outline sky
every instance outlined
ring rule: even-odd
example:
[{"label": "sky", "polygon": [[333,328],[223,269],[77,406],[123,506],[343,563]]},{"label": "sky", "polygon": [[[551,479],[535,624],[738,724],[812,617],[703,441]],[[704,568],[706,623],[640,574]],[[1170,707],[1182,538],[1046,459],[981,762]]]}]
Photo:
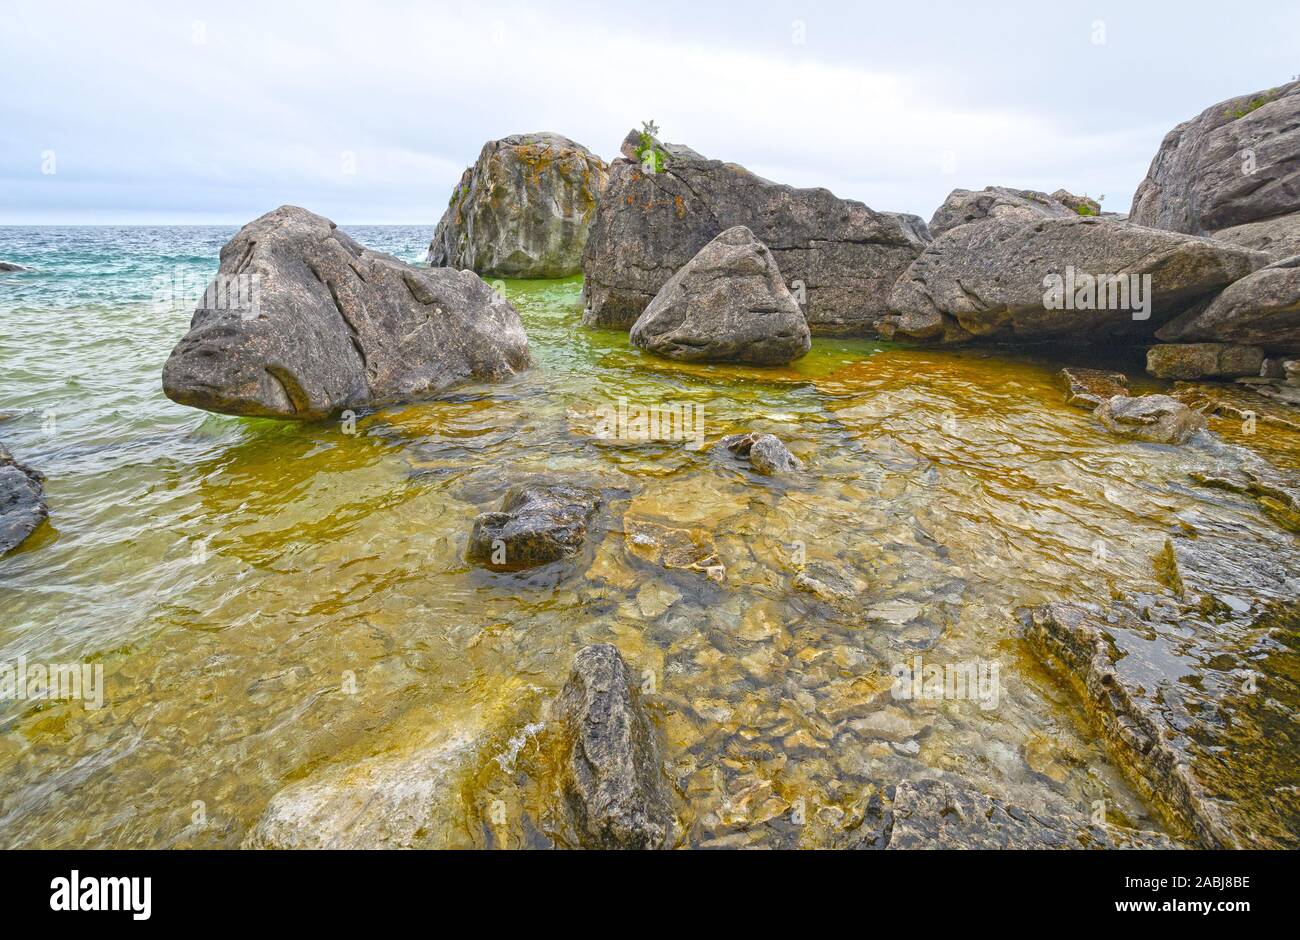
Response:
[{"label": "sky", "polygon": [[185,2],[82,3],[5,0],[0,33],[0,224],[241,224],[283,203],[298,204],[343,223],[436,224],[461,173],[488,140],[533,130],[563,133],[610,160],[627,131],[653,118],[662,138],[795,186],[822,186],[877,209],[930,215],[952,189],[999,185],[1104,196],[1103,209],[1125,211],[1165,133],[1220,100],[1289,82],[1300,70],[1300,2],[1136,2],[786,2],[450,2]]}]

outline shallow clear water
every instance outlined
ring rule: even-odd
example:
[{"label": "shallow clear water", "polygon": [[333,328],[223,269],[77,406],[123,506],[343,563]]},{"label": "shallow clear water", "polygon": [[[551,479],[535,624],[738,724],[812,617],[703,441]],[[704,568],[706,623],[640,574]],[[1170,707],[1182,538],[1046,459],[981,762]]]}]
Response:
[{"label": "shallow clear water", "polygon": [[[0,844],[7,846],[236,846],[279,789],[337,764],[418,750],[450,736],[473,740],[472,753],[427,845],[535,845],[548,773],[535,745],[546,701],[562,683],[575,650],[590,642],[615,642],[646,686],[678,792],[685,844],[832,845],[861,818],[864,794],[880,783],[947,772],[1030,808],[1061,797],[1085,818],[1102,798],[1114,823],[1163,828],[1101,751],[1077,703],[1023,648],[1015,609],[1056,598],[1107,599],[1114,590],[1159,592],[1151,562],[1169,534],[1194,523],[1244,567],[1266,562],[1300,577],[1293,539],[1242,496],[1189,486],[1188,472],[1220,466],[1214,451],[1135,444],[1109,436],[1086,412],[1064,405],[1051,360],[900,348],[866,341],[815,340],[813,353],[787,369],[679,365],[630,349],[625,335],[580,327],[580,280],[506,284],[528,330],[538,368],[500,385],[463,387],[441,400],[362,415],[353,434],[341,423],[302,425],[203,414],[171,403],[160,393],[161,364],[187,325],[193,298],[167,295],[202,290],[232,229],[0,229],[0,257],[37,270],[0,279],[0,441],[46,475],[51,524],[0,563],[0,661],[96,662],[105,666],[105,704],[0,702]],[[475,514],[496,506],[508,485],[533,475],[566,476],[600,485],[607,501],[578,560],[524,575],[491,574],[462,560]],[[592,435],[593,413],[623,397],[635,404],[702,404],[707,440],[750,428],[774,431],[809,465],[805,477],[768,481],[718,453],[667,441],[623,446]],[[919,655],[928,664],[998,662],[999,701],[893,701],[889,670]],[[711,535],[726,578],[654,566],[624,548],[625,515]],[[791,587],[799,545],[809,562],[861,582],[861,597],[837,608]],[[430,228],[349,227],[358,241],[414,262],[423,259]],[[1270,458],[1296,466],[1297,441],[1270,436]],[[511,807],[506,827],[488,825],[485,808],[497,799]],[[803,797],[815,826],[793,827],[789,809]],[[1231,422],[1214,422],[1220,434],[1240,438]]]}]

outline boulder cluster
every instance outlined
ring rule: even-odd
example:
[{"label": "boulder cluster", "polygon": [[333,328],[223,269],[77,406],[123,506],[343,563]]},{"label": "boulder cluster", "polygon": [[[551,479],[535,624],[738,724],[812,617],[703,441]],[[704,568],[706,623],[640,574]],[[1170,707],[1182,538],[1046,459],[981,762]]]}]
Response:
[{"label": "boulder cluster", "polygon": [[[222,250],[218,277],[163,369],[163,391],[176,402],[220,413],[305,420],[434,397],[463,382],[505,380],[533,364],[519,313],[484,278],[583,278],[583,325],[627,332],[632,347],[681,362],[783,367],[809,352],[813,336],[870,336],[915,343],[1037,343],[1081,349],[1146,348],[1148,372],[1161,380],[1230,379],[1293,391],[1300,385],[1300,82],[1215,105],[1166,136],[1126,216],[1108,212],[1087,196],[992,187],[952,192],[930,221],[768,181],[740,167],[633,130],[611,164],[557,133],[530,133],[488,142],[456,186],[421,267],[363,248],[327,219],[287,205],[245,225]],[[661,848],[680,836],[655,728],[619,650],[604,644],[583,648],[548,712],[558,784],[550,834],[558,844],[604,848]],[[415,753],[384,758],[292,786],[274,799],[247,845],[421,845],[475,755],[462,741],[432,741]],[[1026,615],[1029,642],[1071,669],[1103,714],[1106,733],[1136,753],[1131,762],[1207,846],[1268,844],[1275,834],[1252,835],[1207,791],[1143,688],[1117,675],[1108,632],[1122,615],[1050,605]],[[1019,808],[950,782],[904,781],[887,794],[890,823],[868,840],[874,845],[968,844],[1035,847],[1126,844],[1104,827],[1084,827],[1050,805],[1032,825]],[[515,486],[473,524],[466,556],[484,578],[518,578],[521,571],[574,563],[607,500],[596,487],[547,479]],[[1075,367],[1062,372],[1068,398],[1116,434],[1153,444],[1182,444],[1207,428],[1204,414],[1175,394],[1131,395],[1123,373]],[[725,583],[726,571],[707,536],[630,514],[623,518],[624,551],[652,563]],[[749,431],[717,441],[715,458],[775,489],[801,486],[805,465],[772,434]],[[41,477],[0,449],[0,555],[16,547],[46,518]],[[1300,519],[1293,491],[1254,473],[1210,485],[1239,486],[1289,518]],[[794,586],[826,603],[854,603],[858,586],[810,566]]]}]

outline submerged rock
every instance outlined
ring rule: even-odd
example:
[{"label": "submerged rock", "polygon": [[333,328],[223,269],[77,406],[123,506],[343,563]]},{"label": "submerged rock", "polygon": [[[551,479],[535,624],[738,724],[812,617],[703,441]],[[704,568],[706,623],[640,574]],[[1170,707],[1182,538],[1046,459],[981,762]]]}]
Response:
[{"label": "submerged rock", "polygon": [[1250,421],[1291,431],[1300,431],[1300,407],[1277,401],[1270,397],[1272,386],[1248,386],[1237,383],[1202,383],[1176,382],[1171,396],[1200,412],[1241,421]]},{"label": "submerged rock", "polygon": [[682,569],[696,571],[707,575],[711,580],[720,581],[725,579],[726,569],[720,560],[712,537],[702,530],[673,527],[652,520],[626,515],[624,519],[625,545],[633,556],[668,569]]},{"label": "submerged rock", "polygon": [[566,684],[554,704],[553,712],[562,730],[564,753],[561,784],[571,828],[581,847],[604,849],[658,849],[668,847],[673,828],[671,806],[654,730],[641,705],[639,693],[618,650],[608,643],[585,647],[576,655]]},{"label": "submerged rock", "polygon": [[174,402],[221,413],[307,420],[326,418],[341,411],[428,398],[463,380],[504,378],[531,365],[528,344],[518,313],[472,272],[417,268],[360,246],[328,220],[297,207],[283,206],[244,226],[222,250],[219,274],[193,317],[189,333],[176,345],[163,370],[163,390]]},{"label": "submerged rock", "polygon": [[1170,379],[1225,378],[1259,375],[1264,361],[1263,348],[1220,343],[1197,343],[1193,344],[1164,344],[1151,347],[1147,353],[1147,371],[1153,376]]},{"label": "submerged rock", "polygon": [[248,831],[241,846],[246,849],[397,849],[448,847],[448,831],[462,810],[461,787],[479,752],[475,737],[455,733],[405,754],[377,756],[353,764],[334,766],[282,790],[272,798],[259,821]]},{"label": "submerged rock", "polygon": [[579,273],[590,225],[608,175],[607,164],[584,147],[561,135],[546,132],[514,135],[485,144],[476,163],[463,173],[429,248],[430,265],[472,270],[482,275],[512,278],[560,278]]},{"label": "submerged rock", "polygon": [[1066,218],[1074,216],[1076,212],[1057,198],[1041,192],[990,186],[981,191],[953,190],[934,214],[929,224],[929,232],[934,239],[958,226],[988,219],[1006,219],[1020,221],[1031,221],[1044,218]]},{"label": "submerged rock", "polygon": [[572,557],[579,552],[586,536],[588,523],[600,505],[600,496],[596,491],[583,487],[560,483],[548,484],[531,484],[514,487],[505,494],[500,511],[482,513],[476,518],[469,541],[467,560],[498,570],[521,570]]},{"label": "submerged rock", "polygon": [[1128,396],[1127,378],[1123,373],[1079,367],[1068,367],[1061,370],[1058,374],[1066,389],[1067,395],[1066,400],[1067,404],[1076,405],[1092,410],[1114,396]]},{"label": "submerged rock", "polygon": [[1213,235],[1240,244],[1267,248],[1275,259],[1300,252],[1300,131],[1300,81],[1264,91],[1241,96],[1211,106],[1191,120],[1178,125],[1166,135],[1134,197],[1129,219],[1137,224],[1197,235]]},{"label": "submerged rock", "polygon": [[48,510],[44,497],[44,476],[39,472],[15,460],[10,452],[0,443],[0,557],[22,544],[48,517]]},{"label": "submerged rock", "polygon": [[774,475],[803,469],[803,463],[792,454],[775,435],[757,432],[747,432],[728,436],[720,440],[717,446],[722,447],[739,457],[747,458],[750,464],[757,472],[769,475]]},{"label": "submerged rock", "polygon": [[811,334],[865,334],[885,310],[885,301],[894,282],[925,244],[918,222],[903,216],[875,212],[861,203],[839,199],[825,189],[796,189],[764,180],[740,166],[705,158],[686,147],[650,141],[661,165],[657,172],[646,172],[641,162],[640,134],[634,131],[623,144],[624,158],[610,164],[610,178],[592,226],[583,262],[586,325],[628,329],[672,276],[718,234],[735,226],[745,226],[770,250],[788,286],[807,300],[802,305]]},{"label": "submerged rock", "polygon": [[1274,263],[1249,274],[1230,285],[1214,298],[1190,310],[1162,327],[1156,334],[1160,340],[1180,342],[1197,341],[1252,344],[1283,353],[1300,353],[1300,254]]},{"label": "submerged rock", "polygon": [[1060,849],[1173,848],[1173,843],[1162,833],[1125,829],[1092,823],[1088,814],[1075,810],[1060,799],[1052,799],[1048,810],[1029,810],[988,795],[966,785],[942,780],[926,779],[897,783],[892,802],[892,827],[887,830],[888,849],[1018,849],[1027,850]]},{"label": "submerged rock", "polygon": [[1205,417],[1174,398],[1164,395],[1146,395],[1137,397],[1117,396],[1102,403],[1095,413],[1104,425],[1114,433],[1154,443],[1167,444],[1183,444],[1197,431],[1206,430]]},{"label": "submerged rock", "polygon": [[[1148,336],[1155,326],[1181,313],[1197,301],[1267,263],[1267,256],[1220,242],[1071,213],[1069,218],[994,218],[953,228],[932,242],[900,278],[889,297],[890,316],[881,321],[885,331],[915,339],[977,337],[1005,341],[1065,339],[1081,343],[1099,343],[1126,336]],[[1151,275],[1147,291],[1144,275]]]},{"label": "submerged rock", "polygon": [[1295,681],[1300,610],[1292,602],[1267,609],[1244,628],[1207,623],[1204,610],[1216,607],[1213,598],[1199,610],[1183,605],[1166,618],[1142,615],[1118,605],[1106,614],[1089,607],[1060,603],[1047,604],[1024,615],[1025,635],[1032,648],[1050,664],[1059,666],[1102,729],[1106,743],[1146,797],[1210,848],[1295,848],[1300,846],[1300,798],[1294,790],[1294,756],[1300,740],[1293,714],[1300,698]]},{"label": "submerged rock", "polygon": [[806,354],[811,347],[809,330],[802,311],[784,283],[770,251],[745,226],[736,226],[718,235],[667,281],[631,328],[630,343],[666,357],[695,362],[735,362],[762,365],[783,365]]},{"label": "submerged rock", "polygon": [[850,569],[844,568],[836,568],[824,563],[813,561],[804,566],[792,577],[791,584],[795,590],[810,594],[827,603],[838,604],[855,600],[865,592],[868,586],[866,582]]}]

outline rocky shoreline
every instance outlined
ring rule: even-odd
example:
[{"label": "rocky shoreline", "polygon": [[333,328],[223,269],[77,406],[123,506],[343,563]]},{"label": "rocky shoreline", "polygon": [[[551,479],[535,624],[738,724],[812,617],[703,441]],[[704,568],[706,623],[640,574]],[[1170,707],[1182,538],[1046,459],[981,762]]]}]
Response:
[{"label": "rocky shoreline", "polygon": [[[1300,82],[1215,105],[1167,135],[1126,217],[1107,212],[1086,196],[1007,189],[955,190],[930,219],[876,210],[821,189],[795,189],[657,138],[651,127],[629,133],[612,164],[558,133],[526,133],[488,142],[458,183],[421,267],[364,248],[324,217],[285,205],[245,225],[222,250],[218,277],[162,370],[162,391],[176,403],[222,414],[315,422],[442,398],[465,383],[511,382],[535,366],[521,315],[486,278],[583,277],[582,329],[625,330],[628,354],[670,369],[708,363],[778,370],[807,356],[816,337],[867,337],[920,346],[1067,349],[1075,365],[1060,372],[1064,401],[1089,412],[1097,431],[1135,448],[1189,448],[1212,454],[1222,472],[1190,474],[1182,485],[1255,506],[1276,524],[1251,558],[1194,520],[1171,521],[1164,550],[1152,560],[1154,592],[1113,585],[1110,598],[1026,602],[1017,622],[1025,648],[1061,683],[1110,756],[1169,831],[1118,825],[1051,791],[1030,809],[969,783],[956,766],[927,777],[873,780],[870,796],[835,814],[835,844],[855,848],[1293,848],[1300,845],[1300,805],[1296,793],[1300,555],[1300,477],[1211,430],[1211,416],[1292,435],[1300,426]],[[614,643],[582,646],[561,688],[542,707],[532,760],[543,790],[534,819],[537,843],[577,848],[660,849],[689,845],[682,771],[643,682]],[[411,749],[317,767],[273,797],[242,843],[247,848],[426,847],[460,810],[456,797],[487,761],[480,741],[495,731],[469,719],[455,733],[435,730]],[[483,577],[528,579],[541,571],[607,565],[612,552],[724,591],[730,575],[715,532],[629,508],[614,525],[604,518],[622,495],[591,481],[558,473],[499,486],[466,534],[464,561]],[[756,423],[708,442],[710,472],[744,474],[743,490],[781,497],[820,472],[819,459]],[[846,720],[876,736],[887,754],[920,751],[907,719],[885,708],[855,714],[888,688],[844,661],[830,683],[866,682],[835,722],[806,716],[826,707],[789,678],[789,706],[833,741]],[[0,556],[20,546],[48,517],[42,477],[0,448]],[[850,567],[800,559],[779,587],[840,616],[859,616],[864,583]],[[755,782],[749,819],[767,821],[794,810],[794,802]],[[1146,376],[1102,367],[1116,350],[1146,359]],[[635,599],[648,623],[675,602],[667,590]],[[740,661],[749,683],[787,682],[758,658]],[[792,752],[826,746],[793,724],[783,739]],[[747,616],[739,639],[754,642],[779,631]],[[791,675],[814,664],[793,647],[781,654]]]},{"label": "rocky shoreline", "polygon": [[[921,343],[1049,343],[1074,349],[1133,347],[1147,350],[1147,371],[1158,379],[1238,381],[1238,396],[1270,398],[1299,383],[1300,259],[1284,257],[1300,231],[1300,197],[1285,140],[1300,113],[1300,82],[1264,94],[1266,104],[1231,122],[1218,119],[1232,102],[1217,105],[1167,136],[1126,218],[1082,196],[1003,189],[955,190],[929,221],[871,209],[820,190],[793,190],[653,136],[652,128],[629,134],[609,167],[559,135],[525,135],[489,144],[458,186],[429,253],[431,264],[472,267],[484,276],[570,273],[575,267],[575,242],[582,242],[584,325],[629,330],[631,344],[669,359],[778,365],[806,354],[812,335],[870,335]],[[1110,749],[1177,833],[1208,847],[1293,846],[1300,831],[1293,800],[1262,801],[1249,792],[1227,792],[1207,756],[1217,746],[1203,737],[1219,726],[1190,709],[1175,720],[1150,697],[1168,695],[1163,677],[1130,678],[1118,631],[1150,632],[1151,607],[1103,611],[1052,603],[1024,614],[1025,641],[1075,689]],[[675,827],[662,782],[653,729],[629,695],[626,667],[612,646],[580,652],[569,685],[557,700],[569,745],[561,841],[594,847],[664,847]],[[860,842],[875,848],[938,845],[1042,847],[1168,846],[1166,837],[1064,821],[1070,814],[1028,816],[956,781],[886,782]],[[578,551],[600,496],[586,489],[547,484],[506,494],[501,511],[480,516],[470,540],[469,558],[499,571],[563,562]],[[1186,395],[1132,394],[1123,373],[1083,368],[1061,374],[1068,396],[1113,434],[1163,446],[1209,441],[1205,414],[1229,406]],[[1202,481],[1255,496],[1285,524],[1300,492],[1265,462],[1254,458],[1241,481]],[[773,435],[734,435],[719,444],[769,476],[803,468]],[[708,550],[663,530],[628,528],[663,563],[723,572]],[[1279,159],[1260,163],[1261,178],[1245,188],[1223,168],[1244,146],[1258,142]],[[1295,607],[1265,612],[1245,634],[1266,645],[1295,634]],[[1175,633],[1214,604],[1207,593],[1200,608],[1179,606],[1163,615]],[[1252,753],[1237,758],[1260,782],[1288,772]],[[531,214],[542,190],[552,202],[579,208],[542,222]],[[942,821],[950,814],[989,819],[987,827],[950,831]],[[813,594],[843,600],[823,579],[802,576]],[[574,718],[597,702],[613,716]],[[1296,750],[1269,749],[1269,760],[1292,760]],[[1248,668],[1245,647],[1229,673]],[[327,413],[327,408],[297,409],[300,417]],[[1290,686],[1267,701],[1289,701]],[[338,400],[361,406],[383,398]],[[519,262],[496,261],[508,250]],[[1167,565],[1179,564],[1171,543]]]}]

